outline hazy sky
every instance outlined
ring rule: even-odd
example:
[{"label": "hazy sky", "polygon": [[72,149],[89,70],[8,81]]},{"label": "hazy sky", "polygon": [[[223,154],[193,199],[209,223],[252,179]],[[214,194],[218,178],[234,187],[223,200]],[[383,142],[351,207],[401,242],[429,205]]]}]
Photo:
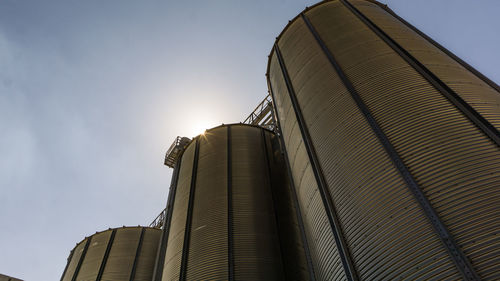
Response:
[{"label": "hazy sky", "polygon": [[[192,137],[206,128],[221,124],[242,121],[266,94],[265,73],[268,55],[275,38],[290,19],[315,1],[270,0],[247,1],[77,0],[44,1],[0,0],[0,273],[32,281],[59,280],[70,250],[86,236],[105,229],[125,225],[148,225],[165,205],[171,170],[162,164],[165,151],[177,135]],[[500,83],[500,16],[500,1],[438,1],[392,0],[387,4],[400,15],[495,81]]]}]

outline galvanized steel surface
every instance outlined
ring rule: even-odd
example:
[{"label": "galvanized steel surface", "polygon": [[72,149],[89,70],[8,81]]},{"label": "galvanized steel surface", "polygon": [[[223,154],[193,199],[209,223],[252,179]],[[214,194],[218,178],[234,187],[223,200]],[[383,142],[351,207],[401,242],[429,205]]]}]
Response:
[{"label": "galvanized steel surface", "polygon": [[110,229],[93,235],[84,239],[72,250],[67,267],[61,279],[62,281],[77,280],[117,280],[130,281],[135,280],[150,281],[152,277],[161,230],[155,228],[139,227],[124,227],[122,228]]},{"label": "galvanized steel surface", "polygon": [[165,257],[162,280],[308,280],[308,270],[293,202],[283,160],[279,151],[278,139],[272,132],[259,127],[242,124],[234,124],[214,128],[195,138],[187,147],[181,158],[179,173]]},{"label": "galvanized steel surface", "polygon": [[163,268],[163,276],[169,276],[168,279],[164,277],[162,280],[178,280],[180,275],[185,227],[187,216],[188,202],[194,158],[195,145],[189,144],[180,159],[182,165],[180,165],[178,179],[176,186],[175,195],[170,215],[171,219],[168,236]]},{"label": "galvanized steel surface", "polygon": [[[494,280],[500,278],[499,211],[500,155],[499,147],[463,108],[456,105],[435,85],[442,83],[497,129],[500,122],[500,93],[424,38],[372,1],[330,1],[321,3],[305,11],[302,17],[295,18],[278,38],[275,51],[271,53],[267,74],[292,172],[316,275],[318,280],[339,280],[349,269],[341,261],[333,234],[337,231],[346,240],[348,259],[352,259],[356,272],[349,278],[372,279],[472,279],[481,278]],[[405,59],[365,22],[361,18],[367,18],[432,73],[431,81]],[[324,176],[330,198],[341,225],[340,231],[327,221],[329,209],[319,197],[322,191],[312,169]],[[421,200],[410,188],[394,157],[388,153],[387,145],[392,148],[425,197]],[[466,264],[460,264],[460,258],[449,254],[455,246],[463,256]],[[361,17],[350,9],[351,4],[361,13]],[[318,159],[319,167],[314,168],[313,157]],[[332,55],[338,69],[333,65],[328,53]],[[434,210],[438,222],[429,216]],[[444,226],[445,233],[440,232],[439,223]],[[426,209],[424,200],[432,209]],[[320,39],[315,38],[314,29]]]}]

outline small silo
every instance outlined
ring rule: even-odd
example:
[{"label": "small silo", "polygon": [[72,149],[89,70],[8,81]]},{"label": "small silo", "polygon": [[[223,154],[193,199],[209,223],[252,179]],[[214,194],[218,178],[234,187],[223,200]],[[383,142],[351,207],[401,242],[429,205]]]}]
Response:
[{"label": "small silo", "polygon": [[95,280],[120,281],[149,281],[152,279],[155,262],[161,231],[161,229],[145,227],[122,227],[99,232],[85,239],[76,245],[70,254],[67,265],[61,278],[61,281]]},{"label": "small silo", "polygon": [[168,212],[164,231],[165,243],[160,247],[162,251],[155,280],[308,280],[309,273],[292,191],[287,179],[286,168],[280,150],[277,136],[272,132],[260,127],[242,124],[220,126],[209,130],[193,139],[186,147],[176,164],[172,186],[170,190]]},{"label": "small silo", "polygon": [[305,10],[290,22],[277,39],[269,58],[267,77],[297,193],[317,280],[356,280],[433,279],[498,280],[500,276],[499,206],[500,162],[500,93],[498,85],[491,81],[376,1],[338,0],[322,2]]}]

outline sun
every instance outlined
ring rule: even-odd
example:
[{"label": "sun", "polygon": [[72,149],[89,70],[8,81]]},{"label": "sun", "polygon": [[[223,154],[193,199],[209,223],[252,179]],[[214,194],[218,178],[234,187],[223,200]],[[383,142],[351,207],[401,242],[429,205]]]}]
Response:
[{"label": "sun", "polygon": [[208,129],[215,127],[221,124],[222,117],[219,112],[213,110],[215,106],[213,106],[208,103],[204,105],[199,103],[192,106],[185,111],[183,115],[182,124],[182,132],[184,136],[192,138],[199,135],[204,133]]},{"label": "sun", "polygon": [[191,121],[187,129],[187,133],[189,134],[189,137],[193,137],[204,133],[206,130],[216,126],[217,125],[212,122],[207,121],[209,120],[196,120],[192,122]]}]

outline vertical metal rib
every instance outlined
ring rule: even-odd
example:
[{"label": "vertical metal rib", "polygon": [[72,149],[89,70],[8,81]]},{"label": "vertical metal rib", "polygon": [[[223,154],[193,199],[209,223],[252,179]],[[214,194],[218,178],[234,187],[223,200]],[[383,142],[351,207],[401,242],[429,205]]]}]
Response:
[{"label": "vertical metal rib", "polygon": [[96,281],[100,281],[102,277],[109,255],[114,239],[116,233],[116,229],[113,229],[112,231],[109,239],[107,245],[99,270],[96,280]]},{"label": "vertical metal rib", "polygon": [[410,190],[420,205],[433,226],[448,252],[461,272],[467,280],[477,280],[477,276],[472,268],[464,265],[470,264],[462,252],[428,200],[423,191],[408,169],[383,131],[376,121],[356,90],[339,65],[332,54],[323,41],[308,18],[302,13],[303,19],[335,70],[355,102],[386,151],[388,155],[402,176]]},{"label": "vertical metal rib", "polygon": [[291,169],[287,151],[283,138],[277,109],[271,84],[269,80],[269,76],[270,75],[266,74],[267,83],[273,102],[273,115],[275,115],[275,120],[277,135],[279,140],[286,166],[291,188],[291,192],[298,222],[303,245],[308,267],[309,276],[311,281],[315,281],[316,279],[314,269],[312,262],[311,256],[303,221],[300,207],[298,202],[297,193]]},{"label": "vertical metal rib", "polygon": [[137,265],[139,257],[143,242],[144,236],[144,235],[146,228],[143,227],[141,230],[141,234],[140,235],[136,252],[132,268],[129,281],[133,281],[135,277]]},{"label": "vertical metal rib", "polygon": [[182,281],[186,280],[187,272],[187,267],[189,251],[189,244],[190,240],[193,209],[195,192],[197,172],[198,161],[199,157],[199,152],[200,142],[199,138],[200,137],[196,138],[196,143],[194,157],[192,173],[190,191],[188,205],[187,215],[185,229],[183,248],[181,264],[181,269],[179,280]]},{"label": "vertical metal rib", "polygon": [[69,264],[73,256],[74,250],[76,249],[73,249],[70,253],[69,257],[68,257],[66,266],[65,267],[62,275],[60,281],[62,281],[64,278],[66,273],[69,266]]},{"label": "vertical metal rib", "polygon": [[411,24],[399,16],[386,5],[377,2],[375,3],[379,6],[402,23],[435,46],[437,48],[461,65],[466,69],[475,75],[488,85],[500,93],[500,86],[463,60],[434,40],[421,31]]},{"label": "vertical metal rib", "polygon": [[298,123],[311,165],[325,209],[335,238],[335,240],[346,275],[348,280],[359,280],[358,275],[354,267],[348,246],[343,235],[341,225],[339,220],[325,179],[313,145],[304,119],[299,105],[283,59],[277,43],[274,48],[288,91],[289,95]]},{"label": "vertical metal rib", "polygon": [[157,252],[157,256],[154,269],[153,278],[152,280],[157,281],[161,281],[163,272],[166,248],[168,243],[168,239],[170,227],[172,216],[173,207],[175,200],[176,191],[181,163],[183,158],[180,156],[174,168],[172,176],[171,181],[170,189],[167,201],[166,212],[163,225],[163,229],[160,238],[160,243]]},{"label": "vertical metal rib", "polygon": [[92,239],[92,237],[90,237],[88,238],[83,250],[78,263],[75,269],[75,271],[72,278],[72,281],[76,281],[78,274],[84,259],[89,246]]},{"label": "vertical metal rib", "polygon": [[[274,213],[274,217],[276,226],[276,234],[279,241],[283,241],[280,237],[280,222],[278,218],[278,214],[275,205],[276,199],[275,188],[273,188],[273,182],[271,176],[272,174],[268,148],[267,144],[267,140],[265,130],[260,129],[261,133],[263,146],[263,150],[265,155],[266,165],[266,170],[267,174],[266,175],[267,181],[269,185],[269,190],[271,195],[272,207],[272,212]],[[286,281],[287,280],[292,279],[288,277],[283,264],[284,259],[284,255],[282,247],[279,242],[278,244],[280,255],[280,264],[282,268],[282,273]]]},{"label": "vertical metal rib", "polygon": [[340,1],[356,16],[364,23],[399,55],[423,77],[447,99],[474,124],[498,146],[500,146],[500,132],[471,106],[428,69],[395,41],[391,38],[381,29],[365,16],[351,4],[345,0]]},{"label": "vertical metal rib", "polygon": [[228,264],[229,280],[234,280],[234,256],[233,252],[234,248],[233,243],[233,217],[232,194],[232,154],[231,131],[231,126],[227,126],[227,201],[228,211],[227,215],[228,223],[227,227],[228,231]]}]

